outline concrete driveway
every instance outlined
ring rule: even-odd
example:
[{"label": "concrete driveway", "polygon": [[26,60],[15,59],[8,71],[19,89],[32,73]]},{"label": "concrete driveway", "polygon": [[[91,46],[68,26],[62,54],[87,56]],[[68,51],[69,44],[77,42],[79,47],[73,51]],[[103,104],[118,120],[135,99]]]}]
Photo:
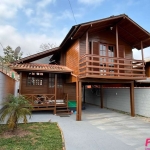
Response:
[{"label": "concrete driveway", "polygon": [[74,114],[69,117],[61,117],[53,115],[47,112],[35,112],[30,120],[30,122],[46,122],[50,120],[53,122],[58,122],[63,132],[65,140],[66,149],[69,150],[144,150],[145,148],[145,140],[150,137],[150,122],[147,122],[142,119],[138,117],[131,117],[127,115],[122,114],[106,109],[99,109],[101,108],[95,106],[87,105],[85,110],[83,110],[82,117],[82,121],[75,121],[76,116]]}]

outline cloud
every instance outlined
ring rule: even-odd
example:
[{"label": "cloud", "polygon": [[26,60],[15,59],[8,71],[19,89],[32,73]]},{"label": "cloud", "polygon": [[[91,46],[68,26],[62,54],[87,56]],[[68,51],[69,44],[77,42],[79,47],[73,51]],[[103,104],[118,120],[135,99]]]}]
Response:
[{"label": "cloud", "polygon": [[35,26],[39,26],[44,29],[44,28],[48,28],[51,27],[51,21],[54,17],[53,18],[53,14],[45,12],[42,12],[36,15],[35,16],[35,17],[30,18],[29,22],[27,23],[30,24],[31,24]]},{"label": "cloud", "polygon": [[[65,29],[65,28],[60,31],[56,30],[49,36],[48,36],[44,34],[32,34],[28,33],[24,35],[20,34],[17,29],[12,26],[8,25],[4,26],[0,26],[0,42],[2,43],[3,47],[10,46],[14,49],[18,46],[22,47],[21,48],[22,53],[23,51],[24,56],[29,55],[27,54],[32,54],[37,53],[40,49],[40,45],[44,43],[46,43],[55,44],[59,46],[63,39],[66,34],[67,29]],[[3,56],[3,51],[1,46],[0,49],[0,55]]]},{"label": "cloud", "polygon": [[104,0],[97,0],[91,1],[93,0],[78,0],[79,3],[81,3],[89,5],[101,4]]},{"label": "cloud", "polygon": [[34,13],[33,9],[29,8],[25,9],[24,10],[25,14],[29,17]]},{"label": "cloud", "polygon": [[47,5],[51,3],[55,3],[56,0],[39,0],[41,1],[37,3],[37,8],[43,8],[47,6]]},{"label": "cloud", "polygon": [[15,17],[16,13],[17,13],[18,9],[22,8],[27,2],[23,0],[1,0],[0,3],[0,18],[7,19],[9,19]]}]

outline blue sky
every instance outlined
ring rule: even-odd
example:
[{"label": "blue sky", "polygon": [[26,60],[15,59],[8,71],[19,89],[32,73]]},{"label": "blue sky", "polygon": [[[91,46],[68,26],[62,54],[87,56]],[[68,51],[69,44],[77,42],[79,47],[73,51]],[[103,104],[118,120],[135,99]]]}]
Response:
[{"label": "blue sky", "polygon": [[[0,0],[0,42],[5,48],[8,44],[14,49],[19,45],[25,56],[29,54],[33,54],[39,51],[41,43],[49,43],[59,45],[62,41],[72,26],[76,24],[75,20],[74,20],[68,0]],[[114,15],[117,15],[125,13],[126,14],[145,29],[150,32],[150,0],[70,0],[73,9],[77,24],[98,19],[100,19]],[[145,57],[150,57],[150,48],[144,50]],[[139,52],[135,51],[133,56],[136,58],[140,58]],[[0,46],[0,55],[3,55],[3,50]]]}]

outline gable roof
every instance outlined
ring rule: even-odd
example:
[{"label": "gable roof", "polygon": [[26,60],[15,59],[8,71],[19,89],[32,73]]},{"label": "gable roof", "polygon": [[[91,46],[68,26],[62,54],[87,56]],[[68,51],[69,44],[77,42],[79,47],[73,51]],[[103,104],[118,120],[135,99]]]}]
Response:
[{"label": "gable roof", "polygon": [[89,33],[93,32],[97,32],[105,29],[110,29],[110,27],[114,27],[113,28],[111,32],[114,34],[115,34],[115,27],[117,24],[118,28],[118,34],[119,38],[121,38],[131,46],[131,47],[136,48],[139,50],[141,49],[141,40],[143,43],[143,48],[149,47],[150,45],[150,33],[144,29],[130,18],[125,14],[121,14],[121,15],[114,16],[110,16],[110,17],[84,23],[73,26],[72,27],[62,42],[59,47],[48,50],[32,55],[29,56],[22,59],[17,62],[18,63],[24,62],[24,63],[33,61],[50,55],[58,52],[62,49],[65,49],[65,47],[72,43],[74,40],[79,38],[83,36],[86,33],[87,29]]},{"label": "gable roof", "polygon": [[11,68],[16,71],[31,71],[46,72],[57,72],[64,73],[62,72],[66,73],[68,72],[68,73],[72,72],[72,70],[65,66],[59,65],[42,64],[30,63],[25,63],[23,64],[11,64],[10,67]]},{"label": "gable roof", "polygon": [[60,47],[55,47],[57,48],[54,48],[41,52],[28,56],[23,58],[18,61],[14,62],[15,63],[23,63],[21,62],[26,63],[31,62],[45,57],[48,56],[49,56],[56,53],[60,50]]},{"label": "gable roof", "polygon": [[144,29],[125,14],[120,14],[122,15],[115,16],[111,16],[107,18],[102,19],[88,22],[80,24],[73,26],[61,44],[60,47],[62,47],[68,43],[73,39],[76,39],[82,37],[88,29],[89,34],[90,33],[93,32],[97,32],[105,29],[109,29],[110,31],[110,27],[113,27],[112,32],[114,35],[115,33],[115,27],[117,24],[118,28],[118,36],[121,38],[131,46],[134,48],[137,48],[139,51],[141,48],[141,41],[143,41],[143,48],[149,47],[150,45],[150,33]]}]

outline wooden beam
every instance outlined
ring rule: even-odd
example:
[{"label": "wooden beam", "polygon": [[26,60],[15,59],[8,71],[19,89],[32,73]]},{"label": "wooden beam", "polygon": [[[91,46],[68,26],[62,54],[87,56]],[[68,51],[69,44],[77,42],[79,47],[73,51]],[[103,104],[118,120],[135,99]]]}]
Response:
[{"label": "wooden beam", "polygon": [[101,104],[101,108],[104,108],[103,103],[103,87],[104,86],[100,85],[100,94]]},{"label": "wooden beam", "polygon": [[134,83],[133,81],[130,85],[130,104],[131,112],[131,116],[134,117],[135,116],[135,112],[134,99]]},{"label": "wooden beam", "polygon": [[[143,43],[149,40],[150,40],[150,38],[146,38],[148,39],[142,40]],[[140,45],[141,43],[141,41],[137,43],[132,46]]]},{"label": "wooden beam", "polygon": [[56,105],[57,93],[57,74],[55,74],[55,105],[54,114],[56,114]]},{"label": "wooden beam", "polygon": [[77,121],[81,121],[81,117],[82,107],[82,82],[79,82],[79,106],[78,104],[79,111],[78,109],[79,113],[79,120]]},{"label": "wooden beam", "polygon": [[[110,80],[106,79],[103,79],[99,78],[101,79],[93,78],[87,78],[83,79],[79,79],[80,82],[87,83],[113,83],[111,84],[116,83],[132,83],[132,81],[128,80],[121,79],[119,81],[118,78],[114,79],[108,79]],[[123,78],[124,78],[124,77],[123,76]]]}]

